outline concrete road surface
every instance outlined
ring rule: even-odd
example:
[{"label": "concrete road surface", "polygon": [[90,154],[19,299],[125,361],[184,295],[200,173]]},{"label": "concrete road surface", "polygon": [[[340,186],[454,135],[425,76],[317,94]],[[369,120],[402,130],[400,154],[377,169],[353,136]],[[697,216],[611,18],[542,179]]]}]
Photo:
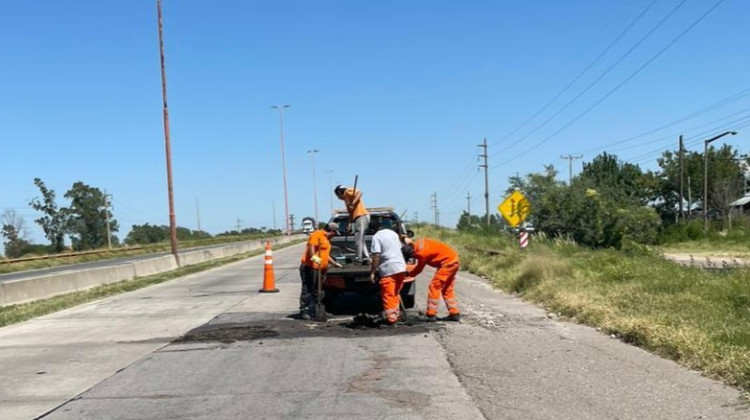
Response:
[{"label": "concrete road surface", "polygon": [[[557,320],[539,309],[491,289],[485,281],[462,271],[456,288],[465,316],[464,323],[411,324],[392,330],[369,328],[339,316],[324,324],[290,318],[297,310],[299,245],[274,252],[278,294],[257,294],[262,281],[262,256],[0,329],[0,419],[48,418],[53,419],[185,419],[670,419],[748,419],[750,412],[737,391],[586,327]],[[419,303],[424,304],[429,272],[419,277]]]}]

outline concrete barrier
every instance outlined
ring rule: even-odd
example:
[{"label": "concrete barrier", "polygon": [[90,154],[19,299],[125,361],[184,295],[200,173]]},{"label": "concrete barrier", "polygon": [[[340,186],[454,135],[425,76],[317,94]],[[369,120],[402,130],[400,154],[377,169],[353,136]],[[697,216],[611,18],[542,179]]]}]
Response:
[{"label": "concrete barrier", "polygon": [[[30,302],[36,300],[43,299],[66,293],[85,290],[98,286],[167,272],[179,268],[172,254],[139,261],[106,267],[78,270],[74,270],[4,282],[0,282],[0,306]],[[235,243],[201,250],[179,252],[181,266],[187,266],[224,258],[265,248],[266,239]],[[273,244],[281,244],[307,237],[303,235],[296,235],[289,237],[277,237],[268,239]]]}]

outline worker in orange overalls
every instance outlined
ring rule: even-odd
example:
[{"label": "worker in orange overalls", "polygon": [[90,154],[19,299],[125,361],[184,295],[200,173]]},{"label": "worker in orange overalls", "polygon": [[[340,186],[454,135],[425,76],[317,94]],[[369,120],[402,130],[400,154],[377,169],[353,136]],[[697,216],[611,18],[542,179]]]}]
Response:
[{"label": "worker in orange overalls", "polygon": [[445,320],[454,321],[460,321],[460,311],[454,295],[455,278],[459,268],[459,258],[457,252],[443,242],[429,238],[422,238],[416,241],[406,238],[402,249],[405,259],[416,258],[417,264],[408,268],[407,276],[414,277],[421,273],[426,265],[436,268],[436,272],[429,285],[427,307],[425,313],[426,321],[435,321],[441,296],[446,304],[449,315]]},{"label": "worker in orange overalls", "polygon": [[394,231],[381,225],[377,219],[373,224],[377,231],[372,237],[371,246],[372,263],[370,269],[370,280],[373,284],[378,273],[381,292],[381,299],[383,304],[384,322],[383,326],[395,326],[400,316],[400,293],[405,279],[406,265],[401,249],[402,244],[398,234]]},{"label": "worker in orange overalls", "polygon": [[362,192],[353,188],[348,188],[341,185],[337,185],[334,190],[337,197],[344,201],[348,213],[350,217],[350,222],[354,224],[354,238],[356,245],[356,261],[362,263],[370,263],[369,253],[365,243],[365,235],[370,223],[370,216],[363,203],[362,198]]},{"label": "worker in orange overalls", "polygon": [[327,270],[329,263],[337,267],[342,267],[330,255],[331,246],[330,239],[337,234],[338,225],[334,223],[329,223],[324,228],[313,231],[308,238],[304,253],[301,259],[300,272],[301,283],[300,304],[300,319],[311,320],[314,316],[315,303],[317,300],[317,289],[315,281],[315,271],[319,270],[319,282],[322,278],[323,273]]}]

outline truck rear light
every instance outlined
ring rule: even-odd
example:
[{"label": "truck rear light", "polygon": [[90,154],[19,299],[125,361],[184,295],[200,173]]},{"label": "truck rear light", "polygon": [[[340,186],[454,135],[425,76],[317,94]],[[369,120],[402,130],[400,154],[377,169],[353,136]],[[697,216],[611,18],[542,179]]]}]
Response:
[{"label": "truck rear light", "polygon": [[345,281],[343,277],[333,276],[335,277],[327,277],[324,283],[326,287],[341,289],[345,289]]}]

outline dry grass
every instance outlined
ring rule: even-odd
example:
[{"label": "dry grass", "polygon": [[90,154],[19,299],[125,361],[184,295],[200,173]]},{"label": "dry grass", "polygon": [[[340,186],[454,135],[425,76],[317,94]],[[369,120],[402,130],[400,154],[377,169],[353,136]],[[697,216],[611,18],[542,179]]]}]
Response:
[{"label": "dry grass", "polygon": [[[705,271],[697,268],[683,267],[662,259],[657,252],[643,248],[634,248],[624,252],[581,248],[569,241],[536,238],[524,253],[505,237],[498,235],[491,236],[442,231],[419,231],[428,236],[440,236],[455,247],[461,255],[463,266],[475,273],[490,278],[495,286],[583,323],[598,327],[627,341],[732,385],[750,390],[750,271],[744,269]],[[476,250],[491,250],[503,252],[495,257]]]}]

